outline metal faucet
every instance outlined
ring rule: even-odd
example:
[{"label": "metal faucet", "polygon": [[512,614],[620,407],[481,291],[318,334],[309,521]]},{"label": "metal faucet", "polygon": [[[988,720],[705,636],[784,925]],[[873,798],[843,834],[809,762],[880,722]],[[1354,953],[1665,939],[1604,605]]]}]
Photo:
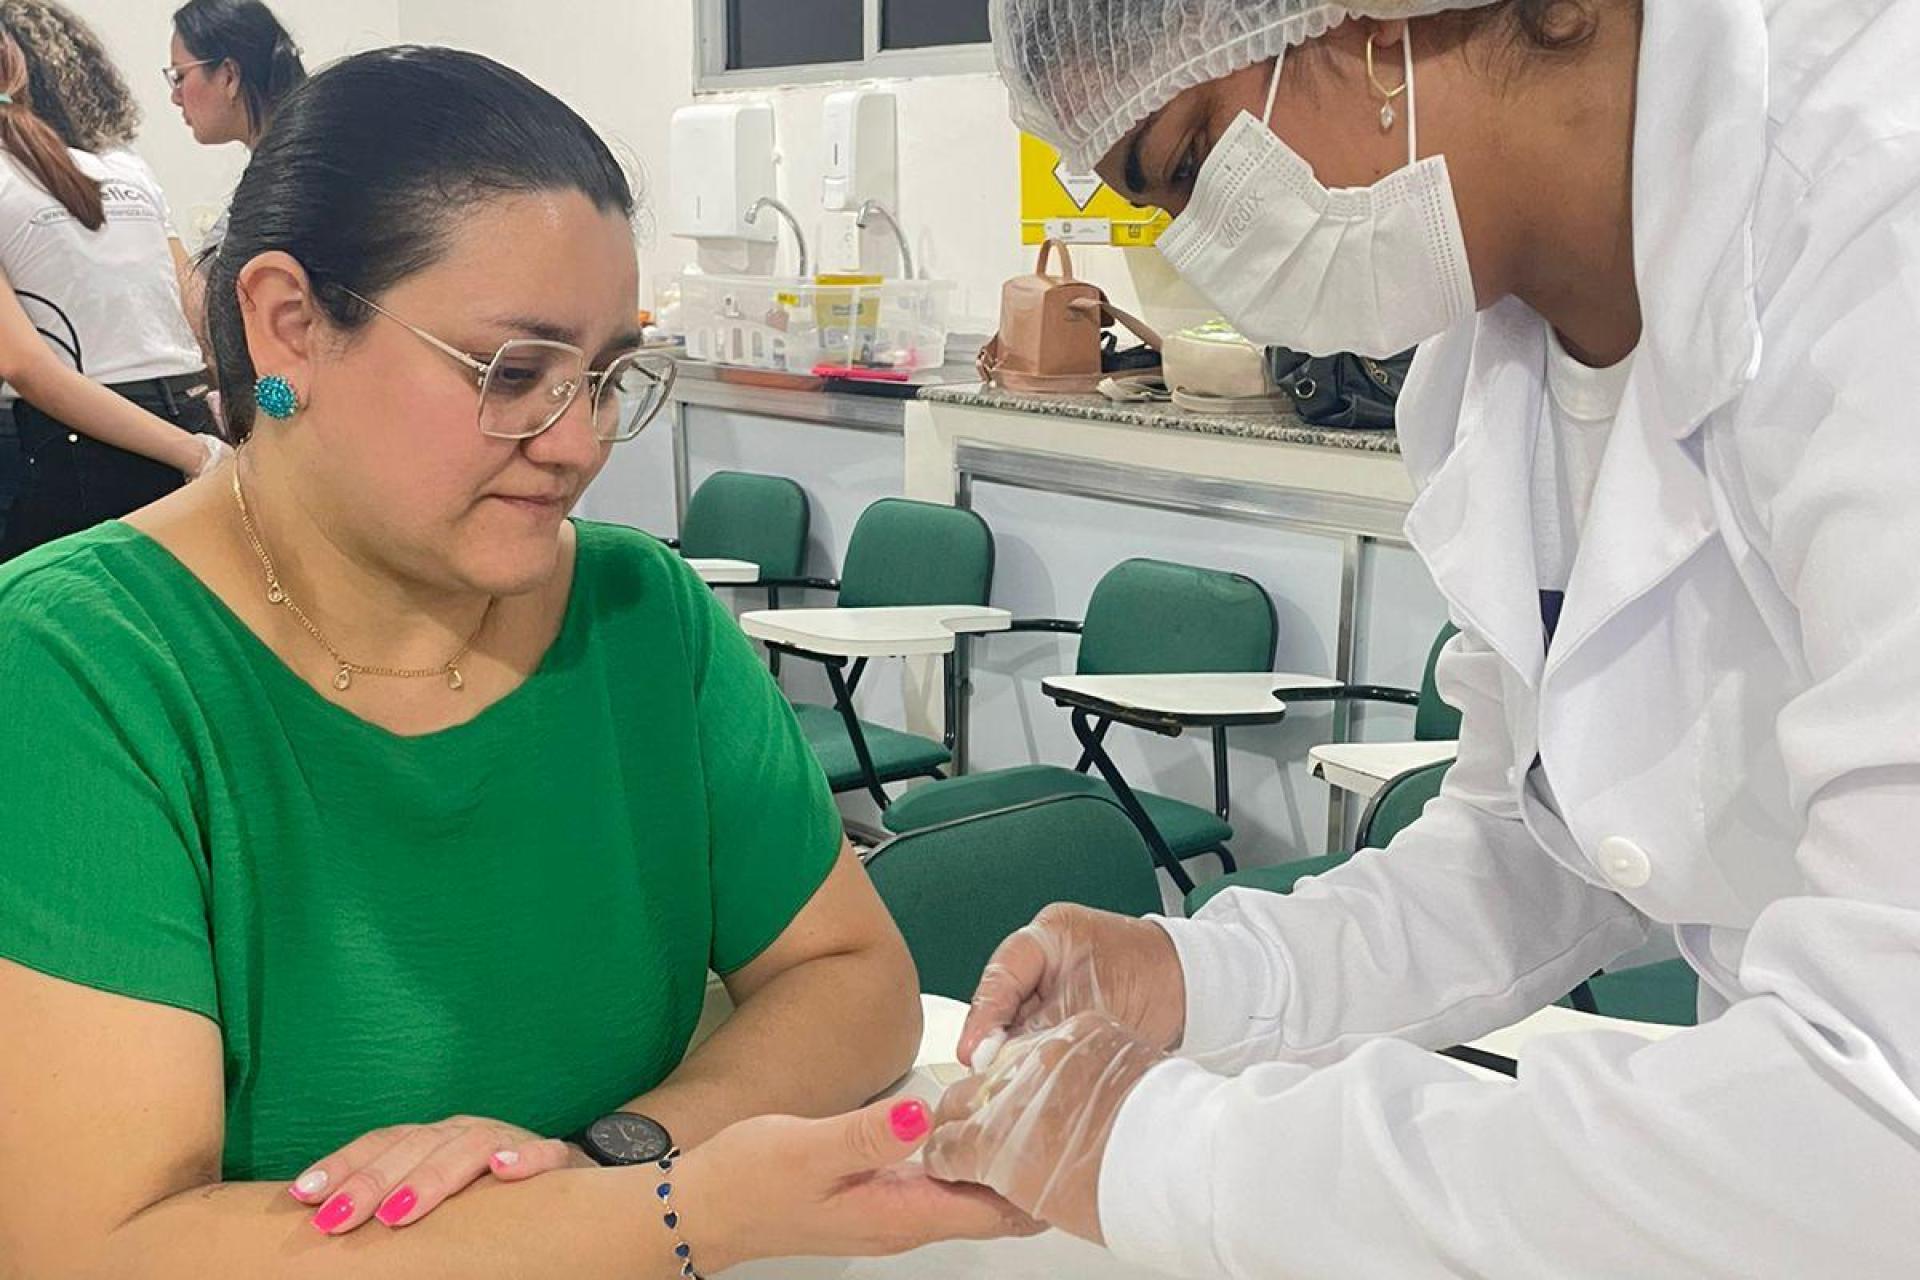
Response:
[{"label": "metal faucet", "polygon": [[792,233],[798,249],[798,276],[803,279],[810,279],[810,257],[806,240],[800,223],[791,209],[778,199],[762,196],[752,205],[745,215],[745,221],[750,225],[756,224],[759,215],[763,210],[772,209],[785,221]]},{"label": "metal faucet", "polygon": [[876,200],[867,200],[860,208],[856,217],[856,227],[865,231],[871,219],[877,216],[883,219],[892,231],[898,244],[904,277],[910,280],[916,278],[913,256],[909,242],[898,220],[883,204]]}]

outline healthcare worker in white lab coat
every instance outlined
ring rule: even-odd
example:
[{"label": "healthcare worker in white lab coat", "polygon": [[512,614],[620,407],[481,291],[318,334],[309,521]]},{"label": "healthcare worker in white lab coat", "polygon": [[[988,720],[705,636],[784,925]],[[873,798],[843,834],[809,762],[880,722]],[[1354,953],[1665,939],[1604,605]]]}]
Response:
[{"label": "healthcare worker in white lab coat", "polygon": [[[938,1177],[986,1183],[1034,1214],[1175,1275],[1245,1277],[1914,1277],[1920,1271],[1920,360],[1920,2],[1873,0],[994,0],[995,41],[1018,120],[1135,197],[1179,214],[1161,248],[1251,338],[1314,351],[1422,348],[1401,406],[1401,444],[1419,490],[1406,527],[1464,631],[1439,665],[1441,692],[1465,714],[1459,758],[1440,797],[1401,838],[1283,896],[1236,889],[1190,920],[1137,921],[1055,909],[1003,946],[983,981],[961,1056],[1005,1027],[1015,1038],[942,1105],[928,1161]],[[1431,1052],[1521,1020],[1655,934],[1671,935],[1701,980],[1701,1024],[1656,1044],[1616,1031],[1538,1041],[1514,1083],[1477,1077]]]}]

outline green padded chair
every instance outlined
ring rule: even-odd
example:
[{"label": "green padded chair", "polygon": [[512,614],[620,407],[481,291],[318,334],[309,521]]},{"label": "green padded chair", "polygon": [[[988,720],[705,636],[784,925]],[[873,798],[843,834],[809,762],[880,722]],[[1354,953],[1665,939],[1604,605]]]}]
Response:
[{"label": "green padded chair", "polygon": [[877,850],[866,865],[869,875],[902,931],[918,968],[922,991],[969,1001],[994,948],[1050,904],[1068,902],[1139,917],[1162,909],[1157,877],[1143,838],[1117,804],[1096,796],[1057,796],[900,836]]},{"label": "green padded chair", "polygon": [[[1084,623],[1044,620],[1015,622],[1013,630],[1077,633],[1081,636],[1076,671],[1080,675],[1190,674],[1271,671],[1278,627],[1272,600],[1258,583],[1243,575],[1147,559],[1132,559],[1111,570],[1094,589]],[[1075,768],[1043,764],[1002,769],[940,781],[913,789],[888,808],[884,820],[889,831],[905,833],[1051,796],[1077,794],[1114,798],[1112,787],[1091,773],[1093,760],[1084,754]],[[1217,791],[1211,808],[1135,789],[1143,811],[1176,858],[1184,860],[1212,853],[1229,872],[1236,867],[1227,846],[1234,834],[1230,819],[1230,789],[1226,773],[1226,729],[1214,729],[1212,744]]]},{"label": "green padded chair", "polygon": [[723,471],[706,478],[689,501],[677,546],[688,559],[722,559],[744,561],[760,567],[760,584],[775,592],[781,584],[801,581],[807,551],[811,513],[807,496],[799,484],[785,477]]},{"label": "green padded chair", "polygon": [[[865,510],[851,535],[840,581],[812,585],[837,591],[840,608],[860,608],[946,605],[985,606],[990,596],[995,556],[992,534],[983,519],[970,510],[903,499],[883,499]],[[940,742],[859,720],[852,699],[868,666],[866,658],[853,662],[774,645],[775,652],[820,663],[826,670],[836,698],[832,706],[795,704],[797,717],[836,794],[866,789],[883,811],[892,803],[884,785],[916,777],[940,778],[951,757],[958,727],[959,677],[954,654],[945,661],[946,723]]]},{"label": "green padded chair", "polygon": [[1420,742],[1440,742],[1457,740],[1460,734],[1461,714],[1442,699],[1437,686],[1437,665],[1444,648],[1460,631],[1449,622],[1442,629],[1430,650],[1425,666],[1421,686],[1417,691],[1398,687],[1355,685],[1341,690],[1337,696],[1346,701],[1385,703],[1412,707],[1415,713],[1413,740]]},{"label": "green padded chair", "polygon": [[1699,983],[1698,975],[1684,960],[1677,959],[1602,973],[1590,979],[1560,1004],[1605,1016],[1670,1026],[1692,1026],[1697,1024]]},{"label": "green padded chair", "polygon": [[[1427,804],[1439,794],[1443,781],[1453,762],[1449,761],[1408,772],[1390,782],[1374,799],[1361,821],[1358,842],[1360,848],[1384,849],[1422,814]],[[1289,893],[1300,881],[1331,871],[1349,861],[1353,855],[1342,853],[1238,872],[1203,885],[1187,896],[1184,904],[1188,916],[1196,913],[1217,894],[1233,887],[1244,887],[1279,893]]]}]

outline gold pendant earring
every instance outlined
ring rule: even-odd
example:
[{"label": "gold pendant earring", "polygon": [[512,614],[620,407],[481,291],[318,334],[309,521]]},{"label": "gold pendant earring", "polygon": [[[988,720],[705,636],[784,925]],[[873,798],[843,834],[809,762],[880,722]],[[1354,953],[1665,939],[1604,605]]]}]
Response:
[{"label": "gold pendant earring", "polygon": [[1390,133],[1397,122],[1396,100],[1408,91],[1410,81],[1404,80],[1400,86],[1391,89],[1381,83],[1377,73],[1375,51],[1377,37],[1369,35],[1366,46],[1366,68],[1368,80],[1373,89],[1385,99],[1380,111],[1382,133]]}]

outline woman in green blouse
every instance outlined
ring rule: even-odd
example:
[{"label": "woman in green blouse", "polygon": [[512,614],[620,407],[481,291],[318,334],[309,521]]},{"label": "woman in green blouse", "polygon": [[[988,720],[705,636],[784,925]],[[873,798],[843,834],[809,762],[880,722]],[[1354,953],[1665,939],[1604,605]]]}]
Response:
[{"label": "woman in green blouse", "polygon": [[[785,703],[732,621],[673,555],[642,535],[566,519],[609,452],[659,410],[669,370],[633,347],[637,280],[628,185],[601,141],[560,102],[496,63],[444,50],[394,49],[346,60],[289,97],[243,179],[212,275],[210,326],[233,424],[247,439],[236,464],[123,522],[41,548],[0,577],[0,1232],[0,1256],[30,1275],[670,1276],[766,1254],[897,1249],[956,1201],[987,1234],[1008,1212],[991,1198],[900,1174],[851,1178],[911,1152],[926,1122],[912,1107],[820,1122],[743,1120],[768,1113],[830,1117],[878,1093],[909,1067],[920,1032],[915,973],[902,941],[845,844],[829,794]],[[709,967],[723,975],[739,1009],[717,1036],[688,1054]],[[689,1155],[663,1173],[664,1131]]]}]

